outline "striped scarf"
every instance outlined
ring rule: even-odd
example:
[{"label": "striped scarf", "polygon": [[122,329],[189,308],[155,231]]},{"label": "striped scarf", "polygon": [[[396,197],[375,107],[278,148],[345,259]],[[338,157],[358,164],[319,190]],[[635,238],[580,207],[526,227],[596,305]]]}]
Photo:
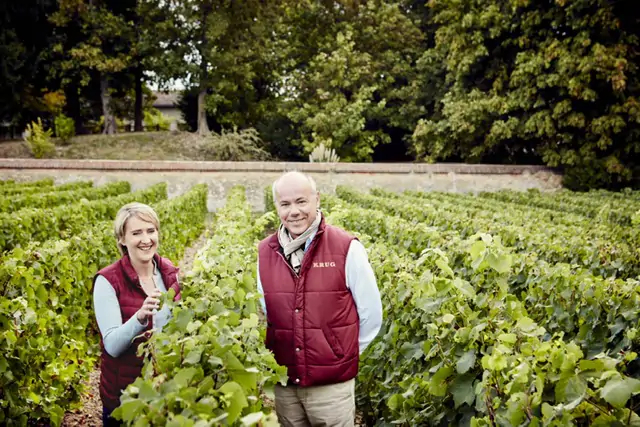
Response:
[{"label": "striped scarf", "polygon": [[307,239],[315,233],[317,232],[321,219],[321,213],[318,209],[315,220],[308,229],[296,238],[292,239],[288,231],[282,223],[278,230],[278,239],[281,246],[283,248],[285,257],[297,274],[299,272],[304,254],[304,247]]}]

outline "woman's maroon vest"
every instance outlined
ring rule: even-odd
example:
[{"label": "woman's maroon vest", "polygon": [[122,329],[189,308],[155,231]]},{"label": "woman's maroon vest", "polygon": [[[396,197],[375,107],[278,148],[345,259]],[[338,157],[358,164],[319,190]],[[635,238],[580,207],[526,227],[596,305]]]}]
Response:
[{"label": "woman's maroon vest", "polygon": [[259,272],[264,294],[267,311],[267,333],[266,346],[273,352],[278,363],[288,368],[289,382],[303,387],[344,382],[355,377],[358,371],[359,351],[359,319],[354,301],[346,283],[345,269],[347,252],[353,238],[341,229],[326,225],[323,218],[316,234],[304,256],[299,275],[296,275],[284,257],[276,233],[259,243]]},{"label": "woman's maroon vest", "polygon": [[[102,351],[101,360],[100,394],[104,407],[112,410],[120,405],[120,398],[122,391],[140,375],[143,366],[144,360],[136,355],[139,344],[147,340],[149,331],[153,327],[151,319],[143,336],[135,339],[129,348],[116,359],[107,353],[101,336],[100,342]],[[124,255],[120,260],[101,270],[97,274],[105,277],[114,288],[120,307],[123,324],[129,320],[141,308],[146,295],[140,284],[138,276],[131,263],[128,255]],[[178,281],[178,269],[167,259],[163,258],[156,254],[154,258],[164,283],[167,291],[172,288],[176,291],[175,301],[180,300],[180,287]]]}]

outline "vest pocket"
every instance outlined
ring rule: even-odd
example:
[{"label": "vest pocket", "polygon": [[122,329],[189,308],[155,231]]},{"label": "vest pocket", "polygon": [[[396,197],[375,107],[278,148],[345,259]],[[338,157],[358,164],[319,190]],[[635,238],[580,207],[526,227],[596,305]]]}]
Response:
[{"label": "vest pocket", "polygon": [[340,359],[344,358],[344,351],[338,339],[331,328],[326,325],[322,325],[322,330],[323,334],[329,345],[336,357]]},{"label": "vest pocket", "polygon": [[295,364],[295,356],[293,352],[294,342],[292,330],[284,330],[272,328],[267,328],[268,334],[269,347],[266,347],[273,353],[277,363],[283,366],[287,366]]}]

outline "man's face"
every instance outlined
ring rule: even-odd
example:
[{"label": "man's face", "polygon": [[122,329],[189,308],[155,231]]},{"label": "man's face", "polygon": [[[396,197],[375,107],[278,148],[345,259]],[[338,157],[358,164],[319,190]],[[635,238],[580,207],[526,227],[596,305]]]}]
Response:
[{"label": "man's face", "polygon": [[296,238],[303,233],[309,228],[316,218],[319,205],[319,195],[312,190],[310,182],[302,175],[290,175],[282,178],[277,184],[275,193],[276,199],[276,208],[281,221],[290,234],[292,238]]}]

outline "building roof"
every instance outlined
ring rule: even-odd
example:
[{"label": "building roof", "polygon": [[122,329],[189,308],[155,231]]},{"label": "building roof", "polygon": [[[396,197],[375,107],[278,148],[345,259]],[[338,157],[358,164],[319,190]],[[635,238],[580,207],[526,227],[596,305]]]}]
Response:
[{"label": "building roof", "polygon": [[177,107],[180,96],[180,92],[176,91],[166,93],[162,92],[154,91],[153,94],[156,98],[152,106],[156,108],[161,107]]}]

